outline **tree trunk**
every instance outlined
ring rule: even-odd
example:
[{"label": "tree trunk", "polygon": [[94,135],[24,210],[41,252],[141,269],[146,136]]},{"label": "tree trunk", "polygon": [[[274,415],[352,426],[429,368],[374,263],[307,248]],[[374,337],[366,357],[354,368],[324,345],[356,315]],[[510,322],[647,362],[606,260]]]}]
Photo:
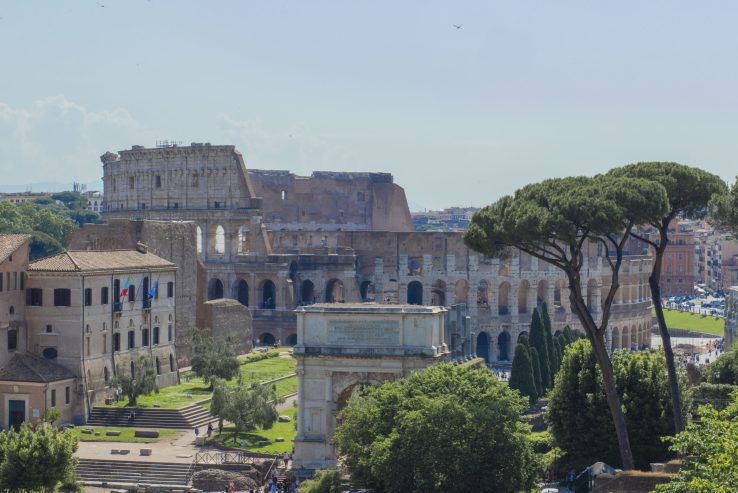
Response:
[{"label": "tree trunk", "polygon": [[[626,422],[617,390],[612,367],[603,337],[604,330],[601,332],[591,315],[581,295],[580,287],[576,280],[570,278],[570,299],[580,321],[586,332],[592,346],[595,358],[602,373],[604,387],[609,408],[612,416],[620,453],[623,470],[630,470],[635,468]],[[607,324],[603,323],[603,330]],[[618,283],[615,278],[614,284]]]},{"label": "tree trunk", "polygon": [[684,427],[682,412],[682,403],[670,337],[663,312],[660,293],[660,280],[663,257],[663,255],[668,244],[668,228],[670,217],[660,223],[659,234],[660,241],[658,246],[655,250],[654,262],[651,274],[649,277],[649,285],[662,341],[667,369],[668,383],[670,389],[673,411],[673,417],[675,429],[675,434],[683,431]]},{"label": "tree trunk", "polygon": [[[682,412],[682,403],[680,390],[675,366],[673,350],[672,351],[670,336],[665,320],[661,303],[659,285],[659,280],[654,278],[654,273],[649,278],[649,284],[651,291],[651,295],[655,310],[665,356],[668,376],[668,383],[670,390],[673,412],[673,419],[676,433],[683,431],[684,427]],[[655,262],[655,268],[657,263],[660,270],[660,262]]]},{"label": "tree trunk", "polygon": [[612,416],[619,447],[622,463],[622,468],[625,470],[635,469],[634,462],[628,434],[627,426],[621,404],[620,398],[617,392],[612,365],[607,353],[604,342],[598,337],[589,337],[593,346],[595,357],[602,372],[605,391],[607,400]]}]

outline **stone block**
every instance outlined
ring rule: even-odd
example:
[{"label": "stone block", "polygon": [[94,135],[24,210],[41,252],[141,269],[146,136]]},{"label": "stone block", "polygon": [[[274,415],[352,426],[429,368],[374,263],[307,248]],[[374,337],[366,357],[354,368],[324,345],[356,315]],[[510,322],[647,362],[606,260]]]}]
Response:
[{"label": "stone block", "polygon": [[116,430],[108,430],[105,432],[106,436],[120,436],[121,434],[121,432]]},{"label": "stone block", "polygon": [[94,430],[91,428],[86,428],[82,430],[83,435],[84,434],[93,434]]},{"label": "stone block", "polygon": [[140,455],[143,456],[151,456],[152,454],[152,449],[150,448],[141,448],[140,451]]},{"label": "stone block", "polygon": [[284,415],[280,415],[278,418],[278,422],[291,422],[292,420],[290,416]]},{"label": "stone block", "polygon": [[135,437],[140,438],[159,438],[160,434],[158,430],[136,430],[134,434]]}]

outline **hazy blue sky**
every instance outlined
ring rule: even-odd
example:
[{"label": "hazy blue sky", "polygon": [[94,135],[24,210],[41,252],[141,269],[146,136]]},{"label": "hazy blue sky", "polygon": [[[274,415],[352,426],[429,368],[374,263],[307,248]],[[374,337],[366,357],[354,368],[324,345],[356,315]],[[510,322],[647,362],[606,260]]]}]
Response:
[{"label": "hazy blue sky", "polygon": [[50,181],[95,183],[102,174],[99,155],[139,144],[151,147],[160,139],[237,145],[250,168],[287,169],[302,175],[315,170],[388,171],[404,187],[414,208],[486,204],[528,182],[547,177],[603,171],[612,166],[640,160],[673,160],[704,167],[731,181],[738,170],[738,28],[738,2],[680,1],[370,1],[183,1],[179,0],[21,1],[0,0],[0,187]]}]

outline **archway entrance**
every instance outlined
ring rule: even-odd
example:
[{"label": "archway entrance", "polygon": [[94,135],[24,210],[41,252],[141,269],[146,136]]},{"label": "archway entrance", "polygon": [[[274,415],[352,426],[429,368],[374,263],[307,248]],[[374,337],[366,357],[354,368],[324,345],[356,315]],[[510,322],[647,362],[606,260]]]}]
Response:
[{"label": "archway entrance", "polygon": [[498,352],[500,361],[510,361],[510,335],[504,331],[498,337]]},{"label": "archway entrance", "polygon": [[486,332],[480,332],[477,337],[476,346],[476,352],[478,357],[483,358],[486,363],[490,363],[489,350],[489,338]]},{"label": "archway entrance", "polygon": [[331,279],[326,286],[326,302],[331,303],[340,303],[344,302],[344,287],[342,281],[338,279]]},{"label": "archway entrance", "polygon": [[263,346],[272,346],[276,343],[276,339],[275,338],[272,334],[268,333],[263,333],[260,337],[260,344]]},{"label": "archway entrance", "polygon": [[301,300],[303,304],[311,304],[316,302],[315,288],[313,282],[309,280],[303,280],[301,287]]},{"label": "archway entrance", "polygon": [[208,291],[208,300],[213,300],[223,298],[223,283],[218,278],[212,278],[209,284]]},{"label": "archway entrance", "polygon": [[239,280],[237,287],[237,299],[243,306],[248,306],[249,302],[248,284],[243,280]]},{"label": "archway entrance", "polygon": [[418,281],[413,281],[408,284],[407,293],[407,303],[413,305],[423,305],[423,289],[422,284]]},{"label": "archway entrance", "polygon": [[371,302],[375,301],[375,289],[374,284],[370,281],[363,281],[360,286],[360,294],[363,302]]},{"label": "archway entrance", "polygon": [[276,296],[276,289],[274,283],[270,280],[265,280],[262,286],[262,308],[267,309],[274,309],[276,305],[275,294]]},{"label": "archway entrance", "polygon": [[291,346],[293,346],[297,344],[297,336],[296,334],[292,334],[288,336],[286,340],[286,345]]}]

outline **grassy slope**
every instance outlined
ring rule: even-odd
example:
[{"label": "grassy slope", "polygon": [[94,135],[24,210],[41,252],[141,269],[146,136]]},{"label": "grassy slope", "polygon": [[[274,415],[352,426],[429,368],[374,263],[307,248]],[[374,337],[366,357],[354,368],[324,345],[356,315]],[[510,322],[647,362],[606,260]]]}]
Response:
[{"label": "grassy slope", "polygon": [[[178,385],[162,388],[158,394],[138,397],[137,407],[152,407],[156,404],[162,408],[179,408],[210,396],[211,391],[201,378],[195,377]],[[294,358],[276,357],[254,362],[242,364],[240,368],[242,379],[247,384],[274,379],[281,376],[294,375],[296,362]],[[284,395],[297,391],[297,380],[294,376],[283,381],[277,382],[277,389],[278,395]],[[124,407],[128,401],[124,399],[112,405],[115,407]],[[230,386],[236,384],[236,378],[229,382]],[[189,394],[193,398],[187,398]]]},{"label": "grassy slope", "polygon": [[[124,442],[147,443],[157,442],[162,439],[177,433],[177,430],[158,430],[160,434],[160,438],[142,438],[134,437],[135,432],[135,428],[98,427],[89,427],[83,426],[69,429],[68,431],[78,437],[79,441],[93,441],[116,442]],[[121,436],[106,436],[105,433],[108,430],[121,432]],[[91,428],[94,430],[92,435],[82,433],[82,429]],[[94,435],[94,432],[100,432],[99,436]]]},{"label": "grassy slope", "polygon": [[676,310],[669,310],[665,309],[664,313],[667,325],[670,328],[684,329],[699,332],[712,334],[718,336],[724,336],[724,319],[688,312],[684,312]]},{"label": "grassy slope", "polygon": [[[294,407],[279,414],[283,415],[287,415],[292,418],[292,422],[282,423],[278,422],[274,424],[272,428],[267,430],[258,429],[254,432],[242,434],[237,440],[234,436],[234,429],[230,427],[225,428],[222,434],[214,434],[213,439],[230,447],[243,448],[239,445],[242,440],[246,440],[250,445],[244,449],[262,453],[280,454],[286,451],[291,452],[294,445],[292,441],[296,435],[295,420],[297,408]],[[265,446],[260,446],[256,445],[259,440],[268,440],[273,443]],[[283,442],[274,442],[275,437],[282,437],[286,440]]]}]

